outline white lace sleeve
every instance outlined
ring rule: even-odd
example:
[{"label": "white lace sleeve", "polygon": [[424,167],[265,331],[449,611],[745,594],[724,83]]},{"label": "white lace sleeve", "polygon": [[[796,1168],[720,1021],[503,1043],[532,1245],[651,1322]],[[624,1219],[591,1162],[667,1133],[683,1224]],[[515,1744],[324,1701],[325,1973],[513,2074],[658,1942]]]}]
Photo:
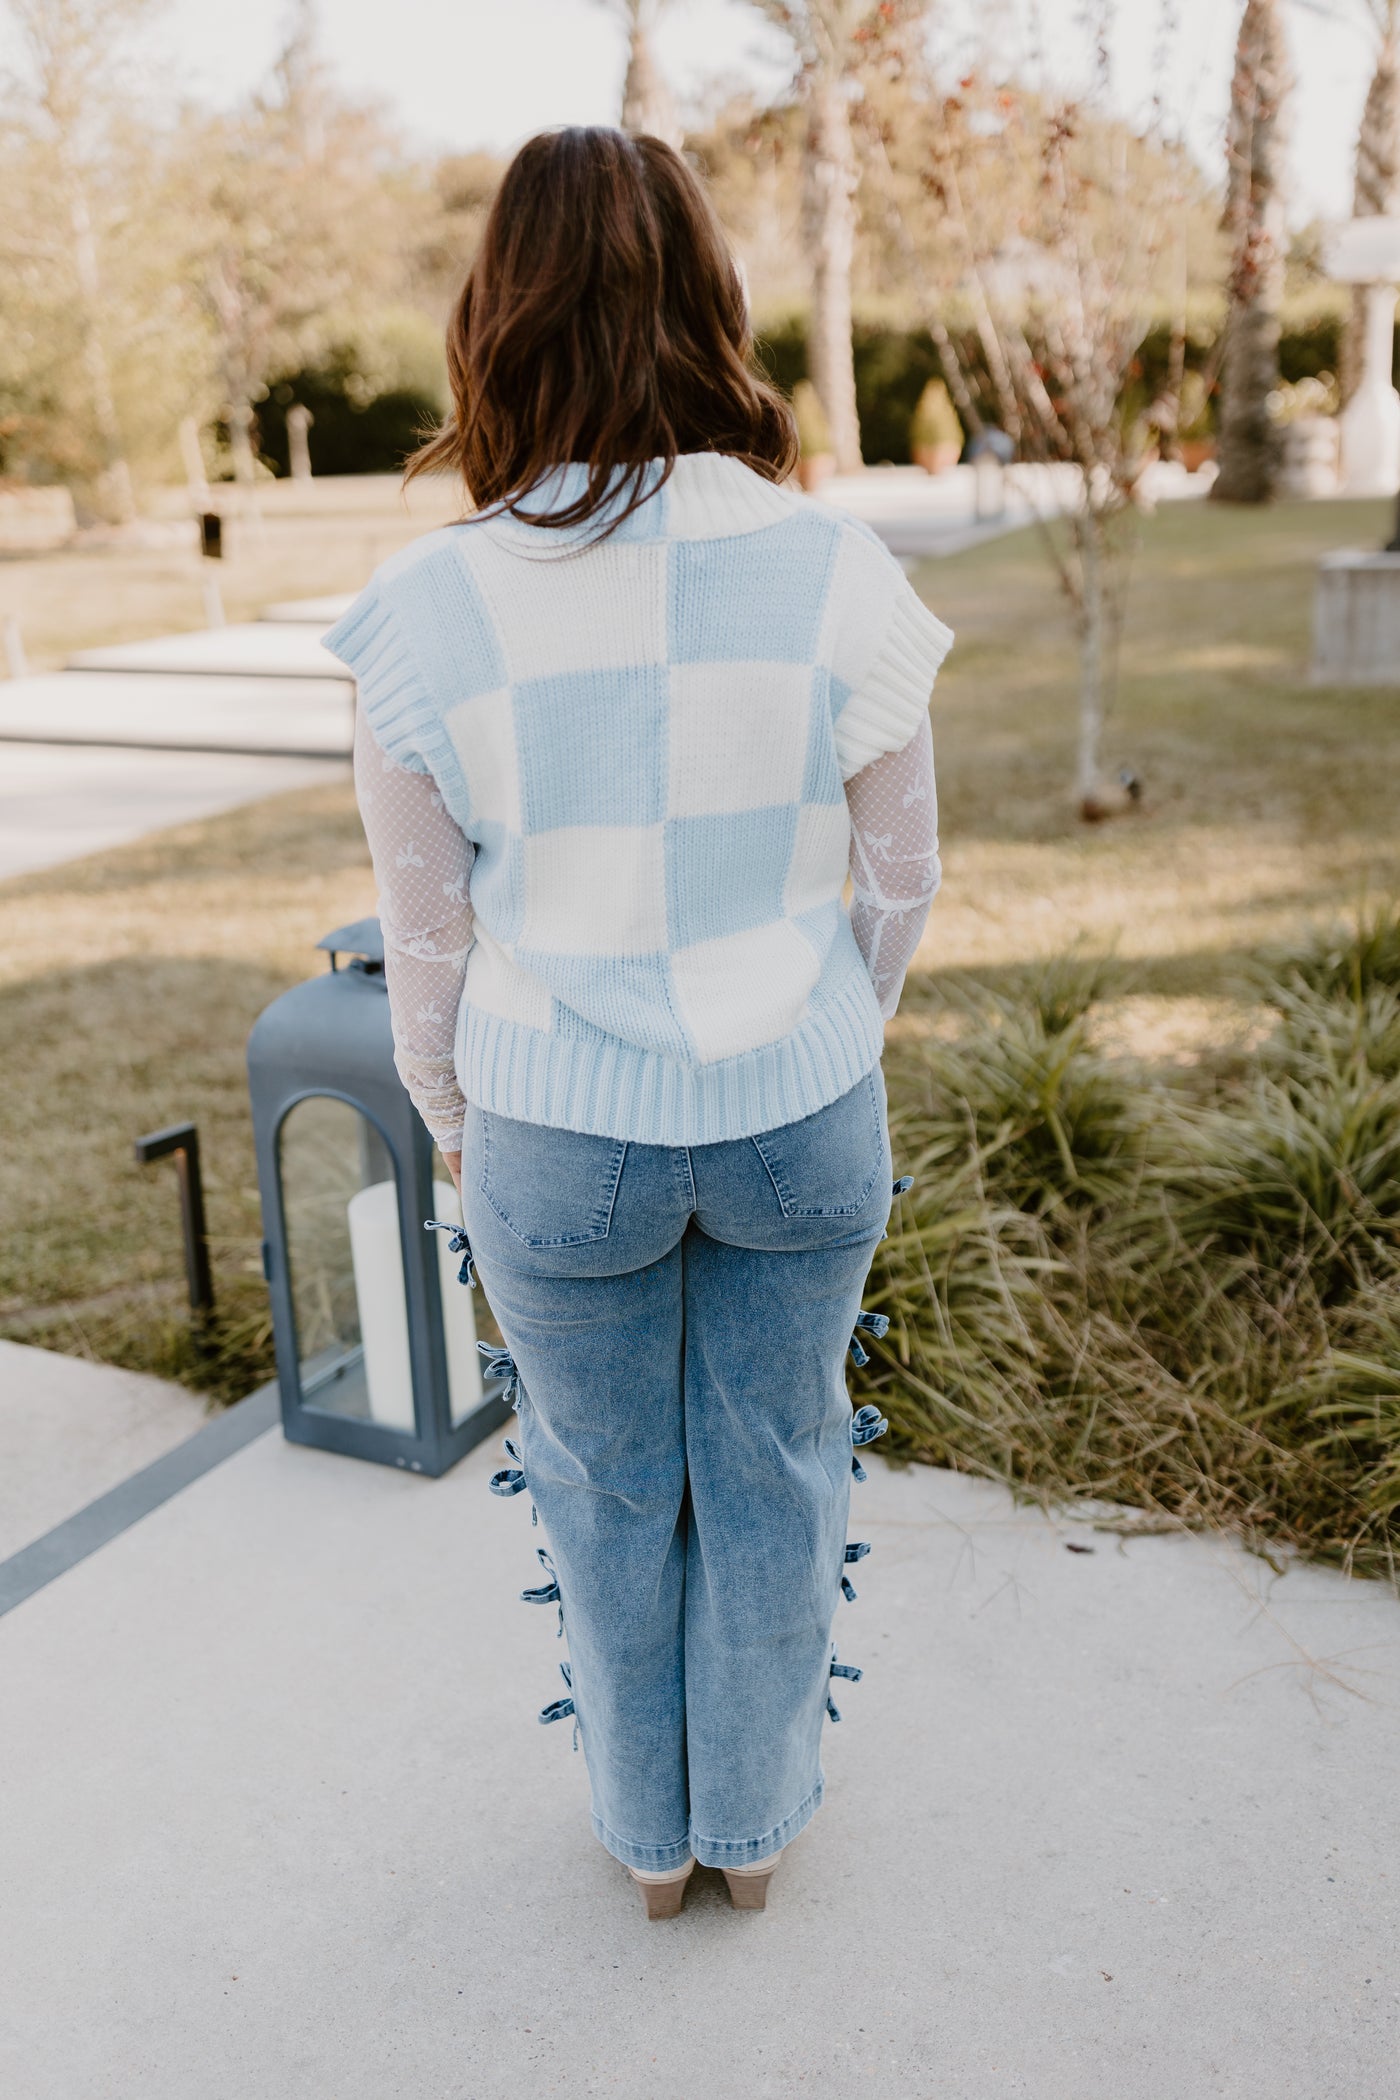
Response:
[{"label": "white lace sleeve", "polygon": [[850,873],[853,889],[852,926],[885,1019],[891,1019],[897,1008],[906,970],[918,945],[941,875],[938,851],[936,791],[931,727],[927,715],[906,745],[875,760],[847,781],[846,792],[852,827]]},{"label": "white lace sleeve", "polygon": [[357,717],[354,754],[356,793],[380,893],[379,905],[397,1070],[432,1136],[444,1152],[460,1151],[465,1108],[455,1072],[454,1043],[467,957],[474,937],[468,884],[475,850],[452,819],[431,776],[401,765],[379,745],[361,710]]}]

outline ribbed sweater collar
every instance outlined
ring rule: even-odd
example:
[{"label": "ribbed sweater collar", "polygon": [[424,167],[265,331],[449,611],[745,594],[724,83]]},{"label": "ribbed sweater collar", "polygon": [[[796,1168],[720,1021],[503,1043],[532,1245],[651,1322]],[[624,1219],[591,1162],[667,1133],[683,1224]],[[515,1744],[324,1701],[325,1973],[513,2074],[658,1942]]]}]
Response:
[{"label": "ribbed sweater collar", "polygon": [[[735,457],[709,452],[677,455],[670,476],[662,483],[663,460],[647,462],[648,495],[641,508],[620,529],[619,537],[721,537],[763,529],[789,515],[798,499],[792,491],[767,481]],[[492,531],[559,545],[593,540],[625,505],[629,492],[620,469],[601,510],[583,524],[564,528],[534,526],[505,512],[490,517]],[[585,463],[569,463],[554,469],[525,502],[531,512],[565,509],[585,492],[589,472]]]}]

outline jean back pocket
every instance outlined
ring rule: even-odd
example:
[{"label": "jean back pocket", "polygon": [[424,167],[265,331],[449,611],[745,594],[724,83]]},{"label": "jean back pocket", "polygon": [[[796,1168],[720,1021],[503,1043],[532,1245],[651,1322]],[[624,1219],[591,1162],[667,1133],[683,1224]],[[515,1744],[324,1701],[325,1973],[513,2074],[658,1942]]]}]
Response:
[{"label": "jean back pocket", "polygon": [[878,1067],[832,1104],[804,1119],[754,1136],[751,1141],[764,1164],[785,1216],[792,1218],[852,1217],[864,1208],[886,1160],[882,1110],[882,1085]]},{"label": "jean back pocket", "polygon": [[481,1118],[481,1193],[506,1228],[525,1246],[537,1249],[583,1245],[607,1238],[627,1150],[626,1141],[520,1122],[479,1110]]}]

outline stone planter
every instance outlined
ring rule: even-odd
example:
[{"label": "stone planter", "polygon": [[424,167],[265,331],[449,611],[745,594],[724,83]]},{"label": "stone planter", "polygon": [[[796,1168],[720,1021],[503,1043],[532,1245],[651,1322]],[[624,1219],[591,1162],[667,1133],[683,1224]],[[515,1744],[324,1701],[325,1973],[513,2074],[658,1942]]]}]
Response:
[{"label": "stone planter", "polygon": [[1319,563],[1314,611],[1314,646],[1311,673],[1313,683],[1346,686],[1380,685],[1400,688],[1400,554],[1342,550],[1325,555]]},{"label": "stone planter", "polygon": [[1331,416],[1308,416],[1286,424],[1283,433],[1283,462],[1279,493],[1286,497],[1308,499],[1332,496],[1338,492],[1340,453],[1340,423]]}]

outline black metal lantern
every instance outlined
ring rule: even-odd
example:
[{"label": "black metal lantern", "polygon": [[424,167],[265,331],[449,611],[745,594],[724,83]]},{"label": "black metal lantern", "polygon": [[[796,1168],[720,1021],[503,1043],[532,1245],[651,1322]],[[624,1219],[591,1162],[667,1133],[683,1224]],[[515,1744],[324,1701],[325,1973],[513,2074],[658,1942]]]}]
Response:
[{"label": "black metal lantern", "polygon": [[248,1068],[264,1228],[263,1260],[270,1291],[284,1430],[290,1440],[437,1476],[506,1418],[503,1380],[483,1380],[469,1291],[458,1283],[458,1261],[445,1234],[424,1230],[426,1219],[458,1219],[454,1192],[428,1135],[396,1073],[379,922],[367,919],[329,934],[317,945],[330,953],[330,972],[293,988],[264,1010],[249,1037]]}]

